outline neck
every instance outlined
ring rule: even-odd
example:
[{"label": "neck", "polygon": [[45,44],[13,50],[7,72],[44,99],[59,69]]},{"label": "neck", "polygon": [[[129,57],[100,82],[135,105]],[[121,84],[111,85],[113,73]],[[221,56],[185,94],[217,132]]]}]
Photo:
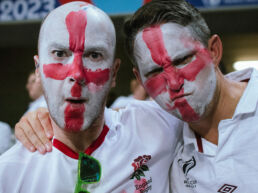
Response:
[{"label": "neck", "polygon": [[231,119],[233,116],[237,105],[246,87],[247,83],[245,82],[237,82],[227,79],[220,73],[217,77],[218,77],[217,86],[212,103],[210,105],[206,111],[206,116],[199,121],[195,123],[189,123],[190,128],[200,135],[202,137],[214,144],[218,145],[218,126],[221,120],[227,119]]},{"label": "neck", "polygon": [[101,133],[103,129],[104,123],[104,110],[103,110],[100,116],[86,129],[82,131],[76,132],[72,132],[66,131],[57,126],[53,120],[52,119],[52,124],[55,138],[67,145],[70,148],[75,152],[80,153],[78,152],[83,152],[98,138]]}]

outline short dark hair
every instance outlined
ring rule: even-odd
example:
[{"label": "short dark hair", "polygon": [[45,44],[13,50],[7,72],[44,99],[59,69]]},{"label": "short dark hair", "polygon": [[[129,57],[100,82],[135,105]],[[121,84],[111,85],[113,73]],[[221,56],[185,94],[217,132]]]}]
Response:
[{"label": "short dark hair", "polygon": [[180,25],[189,27],[190,31],[191,31],[194,38],[199,41],[205,46],[207,47],[210,36],[210,30],[205,21],[198,10],[189,3],[184,0],[153,0],[146,4],[137,10],[132,17],[127,20],[124,25],[124,30],[126,38],[125,41],[126,50],[128,54],[134,65],[135,65],[135,61],[133,53],[133,46],[135,39],[136,34],[140,31],[147,27],[159,24],[172,22]]}]

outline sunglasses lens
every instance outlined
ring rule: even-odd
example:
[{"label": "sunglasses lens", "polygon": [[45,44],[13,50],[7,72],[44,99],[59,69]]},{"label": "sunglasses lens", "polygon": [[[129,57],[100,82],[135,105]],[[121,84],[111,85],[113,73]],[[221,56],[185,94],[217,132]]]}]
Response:
[{"label": "sunglasses lens", "polygon": [[94,182],[98,182],[100,179],[101,171],[101,167],[98,161],[92,157],[85,155],[83,155],[82,159],[81,157],[81,161],[80,176],[82,181],[85,182],[90,183]]}]

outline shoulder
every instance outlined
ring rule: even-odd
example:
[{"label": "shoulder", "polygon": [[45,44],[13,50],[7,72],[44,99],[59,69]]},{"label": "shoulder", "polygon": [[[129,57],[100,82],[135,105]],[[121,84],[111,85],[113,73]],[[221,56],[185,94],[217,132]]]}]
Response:
[{"label": "shoulder", "polygon": [[38,160],[42,160],[47,159],[52,156],[53,152],[48,153],[44,155],[40,154],[38,151],[34,152],[33,153],[29,151],[18,141],[17,142],[17,143],[7,151],[3,154],[0,157],[0,168],[5,167],[9,165],[24,165],[34,161],[37,162]]},{"label": "shoulder", "polygon": [[0,133],[1,131],[0,140],[1,138],[0,143],[3,142],[1,141],[8,139],[6,138],[11,138],[12,133],[11,131],[11,127],[7,124],[3,122],[0,122]]},{"label": "shoulder", "polygon": [[242,81],[249,80],[251,78],[252,74],[256,72],[256,70],[252,68],[250,68],[246,69],[237,71],[231,72],[225,75],[226,78],[236,81]]},{"label": "shoulder", "polygon": [[24,162],[25,158],[29,156],[28,152],[24,146],[19,142],[18,141],[15,145],[3,154],[0,157],[0,167],[1,169],[4,165],[15,164],[16,164]]},{"label": "shoulder", "polygon": [[178,125],[182,123],[180,120],[168,113],[164,110],[154,101],[135,101],[129,104],[127,108],[126,107],[122,113],[122,116],[127,117],[128,113],[129,114],[134,117],[138,120],[147,121],[157,121],[161,124],[167,124],[171,126],[174,125]]},{"label": "shoulder", "polygon": [[15,145],[3,154],[0,157],[0,180],[1,184],[8,181],[8,182],[12,180],[15,177],[19,178],[20,175],[22,170],[24,169],[27,162],[27,161],[30,157],[25,150],[22,145],[18,142]]},{"label": "shoulder", "polygon": [[136,100],[127,105],[126,107],[117,111],[110,109],[105,109],[105,121],[109,123],[109,125],[117,126],[118,125],[128,127],[130,128],[130,131],[135,130],[145,130],[150,131],[155,130],[159,130],[163,132],[172,134],[173,136],[177,136],[183,125],[183,122],[168,113],[161,108],[156,102],[152,101],[140,101]]},{"label": "shoulder", "polygon": [[6,123],[0,121],[0,129],[1,135],[6,134],[11,135],[11,127]]}]

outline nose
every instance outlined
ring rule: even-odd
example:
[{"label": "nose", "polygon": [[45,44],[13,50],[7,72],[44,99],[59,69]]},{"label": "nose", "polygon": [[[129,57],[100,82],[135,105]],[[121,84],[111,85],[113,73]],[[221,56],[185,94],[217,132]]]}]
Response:
[{"label": "nose", "polygon": [[69,79],[71,83],[72,82],[76,82],[80,84],[80,85],[84,85],[86,80],[85,79],[85,75],[83,63],[82,58],[81,56],[75,55],[75,57],[71,66],[70,73],[71,71]]},{"label": "nose", "polygon": [[180,73],[177,69],[173,68],[174,69],[170,69],[166,74],[166,81],[168,86],[171,91],[175,92],[179,92],[182,88],[184,83],[184,79],[180,74]]}]

